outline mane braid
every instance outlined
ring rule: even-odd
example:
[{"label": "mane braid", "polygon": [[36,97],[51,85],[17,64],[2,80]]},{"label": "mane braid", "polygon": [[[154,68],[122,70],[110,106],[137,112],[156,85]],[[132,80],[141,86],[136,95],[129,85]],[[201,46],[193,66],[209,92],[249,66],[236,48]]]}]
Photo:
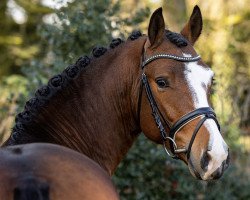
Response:
[{"label": "mane braid", "polygon": [[138,30],[134,30],[128,38],[131,40],[135,40],[142,36],[142,33]]},{"label": "mane braid", "polygon": [[181,34],[169,31],[168,29],[166,32],[166,36],[168,40],[169,38],[170,42],[171,42],[177,46],[179,47],[183,47],[188,45],[188,42],[187,41]]},{"label": "mane braid", "polygon": [[[17,114],[15,120],[15,124],[12,129],[11,136],[12,141],[19,141],[20,143],[29,141],[33,142],[37,140],[34,136],[30,135],[25,131],[28,126],[32,125],[34,119],[38,114],[41,109],[46,106],[50,99],[54,96],[60,91],[66,88],[70,83],[74,79],[88,66],[93,58],[97,58],[105,54],[108,50],[107,48],[99,46],[93,48],[92,53],[93,57],[86,56],[82,56],[77,60],[75,64],[70,65],[60,74],[58,74],[49,79],[48,84],[41,87],[35,93],[35,97],[33,97],[27,101],[22,112]],[[112,40],[109,46],[110,49],[113,49],[119,45],[124,42],[121,38],[112,39]],[[132,40],[136,40],[138,38],[142,35],[140,31],[133,31],[128,39]],[[42,137],[41,135],[36,137]]]}]

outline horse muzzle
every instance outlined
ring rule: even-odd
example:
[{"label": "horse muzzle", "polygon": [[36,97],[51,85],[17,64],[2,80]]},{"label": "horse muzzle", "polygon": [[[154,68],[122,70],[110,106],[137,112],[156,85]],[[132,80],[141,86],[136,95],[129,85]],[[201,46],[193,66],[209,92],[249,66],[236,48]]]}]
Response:
[{"label": "horse muzzle", "polygon": [[213,171],[209,169],[209,165],[211,161],[208,160],[204,161],[204,159],[209,159],[209,157],[205,157],[201,163],[203,162],[207,163],[207,166],[205,167],[201,165],[197,166],[196,167],[196,163],[191,157],[188,161],[188,166],[191,174],[196,178],[200,180],[204,180],[206,181],[211,180],[215,180],[220,178],[228,167],[229,167],[230,159],[230,155],[228,150],[228,154],[226,160],[223,161],[219,167],[218,167],[214,170]]}]

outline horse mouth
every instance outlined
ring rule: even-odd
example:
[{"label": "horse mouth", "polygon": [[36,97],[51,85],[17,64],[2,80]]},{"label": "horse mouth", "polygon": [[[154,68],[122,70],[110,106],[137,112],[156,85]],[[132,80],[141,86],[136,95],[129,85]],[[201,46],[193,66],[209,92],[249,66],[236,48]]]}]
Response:
[{"label": "horse mouth", "polygon": [[199,180],[203,180],[201,177],[200,173],[196,170],[191,159],[189,159],[188,162],[188,167],[190,172],[195,178]]}]

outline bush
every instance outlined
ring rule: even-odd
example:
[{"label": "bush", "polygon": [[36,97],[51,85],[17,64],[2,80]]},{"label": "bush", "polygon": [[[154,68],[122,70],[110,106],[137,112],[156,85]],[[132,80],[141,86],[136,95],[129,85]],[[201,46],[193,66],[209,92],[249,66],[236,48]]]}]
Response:
[{"label": "bush", "polygon": [[249,190],[250,186],[250,177],[248,173],[246,173],[249,163],[242,163],[248,156],[241,153],[232,152],[233,160],[230,166],[221,179],[214,181],[208,182],[197,180],[191,175],[186,165],[181,161],[172,159],[166,155],[161,145],[156,145],[151,142],[142,135],[136,142],[124,161],[120,165],[113,178],[114,182],[117,187],[122,199],[152,200],[173,199],[179,200],[181,199],[192,200],[205,199],[207,200],[250,199],[250,194]]}]

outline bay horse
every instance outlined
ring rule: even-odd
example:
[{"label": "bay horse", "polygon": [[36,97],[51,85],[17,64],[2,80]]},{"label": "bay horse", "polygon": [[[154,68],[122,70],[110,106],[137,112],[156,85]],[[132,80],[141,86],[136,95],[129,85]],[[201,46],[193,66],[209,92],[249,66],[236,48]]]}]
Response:
[{"label": "bay horse", "polygon": [[119,200],[118,195],[114,186],[108,174],[95,162],[83,154],[62,146],[47,143],[31,143],[33,144],[17,145],[2,149],[1,148],[0,155],[1,160],[0,165],[0,199],[3,200],[56,200],[109,200]]},{"label": "bay horse", "polygon": [[[2,146],[8,150],[9,146],[31,143],[50,143],[64,146],[81,153],[100,165],[103,170],[111,176],[139,134],[143,132],[149,139],[163,146],[169,156],[184,161],[194,177],[204,180],[218,179],[229,166],[229,150],[220,133],[220,127],[215,114],[210,105],[210,95],[213,82],[214,72],[202,60],[193,47],[202,32],[202,17],[199,7],[195,6],[189,20],[180,33],[176,33],[165,29],[165,24],[161,8],[157,9],[151,16],[148,29],[148,35],[142,35],[139,31],[133,33],[125,43],[120,39],[113,39],[109,49],[102,47],[93,48],[92,57],[84,56],[78,59],[76,63],[66,68],[62,73],[51,78],[47,84],[36,91],[35,96],[26,103],[24,110],[16,116],[16,123],[8,140]],[[34,152],[34,162],[39,159]],[[50,151],[42,155],[46,157]],[[50,190],[57,190],[52,186]],[[48,145],[43,148],[50,149]]]}]

